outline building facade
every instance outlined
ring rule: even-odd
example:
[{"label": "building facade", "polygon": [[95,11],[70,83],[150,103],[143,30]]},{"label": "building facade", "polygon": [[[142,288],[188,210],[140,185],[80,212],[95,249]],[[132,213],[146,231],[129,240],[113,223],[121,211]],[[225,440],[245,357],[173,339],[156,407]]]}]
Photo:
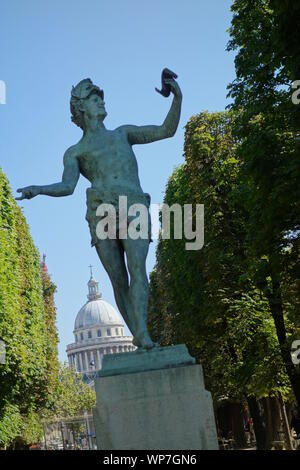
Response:
[{"label": "building facade", "polygon": [[107,302],[103,300],[99,288],[98,282],[94,278],[91,270],[91,276],[88,285],[88,300],[79,311],[76,317],[74,328],[74,343],[68,345],[66,350],[70,367],[74,367],[77,373],[82,373],[85,381],[89,382],[93,380],[97,371],[101,369],[103,356],[109,354],[128,352],[136,349],[132,342],[133,337],[124,335],[124,324],[118,312]]}]

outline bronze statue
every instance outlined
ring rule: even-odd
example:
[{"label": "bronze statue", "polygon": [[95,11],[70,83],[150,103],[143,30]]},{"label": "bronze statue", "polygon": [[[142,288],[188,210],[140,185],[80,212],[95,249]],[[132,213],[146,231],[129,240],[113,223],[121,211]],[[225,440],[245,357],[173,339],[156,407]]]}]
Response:
[{"label": "bronze statue", "polygon": [[[182,95],[173,72],[169,71],[170,75],[164,73],[162,87],[166,94],[170,89],[174,96],[171,107],[163,124],[159,126],[153,125],[140,126],[124,125],[112,130],[106,129],[103,122],[106,116],[103,90],[93,84],[90,79],[84,79],[72,88],[70,104],[73,122],[83,130],[83,135],[79,142],[68,149],[64,156],[64,169],[61,183],[42,186],[30,186],[18,189],[22,196],[16,199],[30,199],[38,195],[45,195],[57,197],[71,195],[75,188],[81,173],[91,182],[91,187],[87,191],[87,220],[91,231],[92,243],[96,248],[99,257],[111,280],[117,305],[134,338],[133,343],[140,348],[150,349],[155,345],[148,334],[147,327],[149,288],[145,265],[150,239],[150,231],[147,239],[122,239],[118,237],[114,239],[98,239],[96,227],[98,219],[95,211],[101,203],[111,203],[118,211],[118,196],[123,195],[127,196],[128,204],[139,203],[146,205],[149,214],[150,196],[142,191],[139,179],[137,163],[132,146],[138,144],[144,144],[171,137],[175,134],[180,116]],[[128,273],[125,262],[125,253],[127,262]]]}]

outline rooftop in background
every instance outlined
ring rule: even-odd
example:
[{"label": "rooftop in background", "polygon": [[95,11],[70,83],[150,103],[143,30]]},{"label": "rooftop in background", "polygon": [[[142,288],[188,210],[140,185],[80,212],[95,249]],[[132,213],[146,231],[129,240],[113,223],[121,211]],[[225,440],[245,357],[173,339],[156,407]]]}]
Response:
[{"label": "rooftop in background", "polygon": [[76,317],[74,329],[74,343],[68,344],[66,350],[70,367],[74,367],[77,372],[82,374],[85,381],[92,385],[96,374],[101,369],[103,356],[107,354],[113,354],[133,351],[135,348],[132,343],[132,336],[127,336],[124,333],[124,323],[119,314],[114,307],[102,299],[102,296],[99,290],[99,282],[94,278],[92,268],[88,284],[88,300],[80,310]]},{"label": "rooftop in background", "polygon": [[115,325],[124,326],[122,319],[112,305],[102,299],[102,296],[99,290],[99,283],[94,278],[91,270],[91,276],[88,285],[88,300],[77,314],[75,322],[74,331],[84,328],[88,328],[94,326],[104,326]]}]

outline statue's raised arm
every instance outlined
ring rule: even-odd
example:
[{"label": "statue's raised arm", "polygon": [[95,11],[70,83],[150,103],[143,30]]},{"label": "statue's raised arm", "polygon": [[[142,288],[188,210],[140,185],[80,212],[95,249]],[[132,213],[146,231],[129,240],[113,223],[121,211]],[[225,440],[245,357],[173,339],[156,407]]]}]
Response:
[{"label": "statue's raised arm", "polygon": [[175,134],[178,126],[181,111],[182,95],[179,85],[174,78],[165,78],[163,83],[169,87],[174,96],[172,104],[170,109],[164,122],[161,126],[154,125],[138,126],[130,125],[122,126],[127,133],[129,143],[132,145],[139,144],[144,144],[171,137]]}]

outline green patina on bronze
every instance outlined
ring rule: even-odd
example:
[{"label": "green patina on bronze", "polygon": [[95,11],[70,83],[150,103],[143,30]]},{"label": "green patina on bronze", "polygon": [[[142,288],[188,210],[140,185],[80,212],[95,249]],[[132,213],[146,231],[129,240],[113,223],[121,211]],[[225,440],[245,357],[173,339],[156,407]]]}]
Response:
[{"label": "green patina on bronze", "polygon": [[[89,79],[84,79],[72,88],[70,104],[73,122],[83,130],[83,135],[80,141],[65,152],[62,182],[43,186],[30,186],[18,189],[22,194],[17,200],[30,199],[38,195],[45,195],[58,197],[72,194],[81,174],[91,182],[91,188],[87,190],[87,219],[91,230],[92,242],[95,246],[100,259],[111,280],[117,305],[134,338],[134,344],[140,348],[150,349],[155,345],[147,332],[147,324],[149,289],[145,264],[149,246],[150,236],[146,239],[111,239],[99,240],[95,234],[98,219],[96,215],[96,206],[102,202],[111,203],[116,207],[118,195],[126,195],[130,204],[144,202],[149,209],[150,196],[142,190],[139,179],[137,161],[131,146],[138,144],[145,144],[170,137],[175,134],[180,117],[182,94],[175,79],[177,75],[165,68],[169,73],[162,73],[162,89],[167,96],[169,90],[174,94],[172,105],[162,125],[148,125],[144,126],[124,125],[112,130],[106,129],[103,122],[107,114],[104,101],[104,92]],[[127,268],[125,263],[126,253]]]}]

